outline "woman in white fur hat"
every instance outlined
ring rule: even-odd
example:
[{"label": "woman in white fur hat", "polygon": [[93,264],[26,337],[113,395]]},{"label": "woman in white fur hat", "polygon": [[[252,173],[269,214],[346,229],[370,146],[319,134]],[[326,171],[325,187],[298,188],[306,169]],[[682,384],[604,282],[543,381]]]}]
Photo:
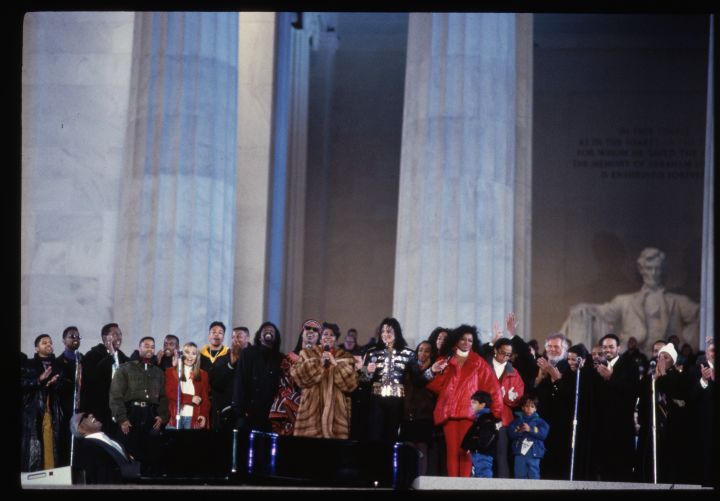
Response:
[{"label": "woman in white fur hat", "polygon": [[656,438],[657,448],[655,456],[657,463],[657,483],[691,483],[691,473],[688,468],[694,445],[699,437],[690,435],[690,422],[687,402],[688,402],[689,381],[686,374],[677,369],[678,353],[673,343],[668,343],[659,351],[655,371],[651,376],[644,378],[640,397],[638,417],[640,424],[640,431],[638,445],[638,466],[636,470],[639,476],[639,481],[653,482],[652,395],[652,383],[654,379],[655,386]]}]

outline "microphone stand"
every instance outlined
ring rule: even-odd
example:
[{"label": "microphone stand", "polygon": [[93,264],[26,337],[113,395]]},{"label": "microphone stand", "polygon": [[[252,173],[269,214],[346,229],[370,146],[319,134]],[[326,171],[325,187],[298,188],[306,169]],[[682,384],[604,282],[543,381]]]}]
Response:
[{"label": "microphone stand", "polygon": [[656,381],[655,374],[653,371],[651,383],[652,405],[652,443],[653,465],[653,483],[657,485],[657,437],[656,428],[657,424],[656,397],[656,388],[655,383]]},{"label": "microphone stand", "polygon": [[[81,388],[81,355],[79,351],[76,354],[76,363],[74,379],[73,400],[73,415],[80,410],[79,400]],[[72,468],[74,460],[74,451],[75,437],[71,432],[70,435],[71,440],[70,447],[70,467]]]},{"label": "microphone stand", "polygon": [[176,417],[176,429],[180,429],[181,407],[181,374],[184,369],[183,365],[183,361],[182,357],[178,357],[178,370],[177,394]]},{"label": "microphone stand", "polygon": [[569,480],[572,481],[574,477],[574,466],[576,442],[576,437],[578,420],[577,417],[578,413],[579,393],[581,370],[584,364],[584,359],[578,357],[578,363],[575,390],[575,398],[572,424],[573,428],[572,430],[571,447],[570,472]]}]

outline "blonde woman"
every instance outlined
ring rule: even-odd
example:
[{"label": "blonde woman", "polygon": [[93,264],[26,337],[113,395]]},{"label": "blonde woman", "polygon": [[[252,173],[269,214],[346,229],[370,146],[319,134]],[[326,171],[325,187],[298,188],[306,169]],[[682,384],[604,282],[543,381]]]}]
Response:
[{"label": "blonde woman", "polygon": [[202,429],[209,428],[210,403],[209,396],[209,378],[207,372],[200,368],[200,358],[196,343],[188,342],[183,346],[182,355],[175,367],[170,367],[165,370],[165,391],[168,399],[169,413],[170,419],[167,427],[181,429]]}]

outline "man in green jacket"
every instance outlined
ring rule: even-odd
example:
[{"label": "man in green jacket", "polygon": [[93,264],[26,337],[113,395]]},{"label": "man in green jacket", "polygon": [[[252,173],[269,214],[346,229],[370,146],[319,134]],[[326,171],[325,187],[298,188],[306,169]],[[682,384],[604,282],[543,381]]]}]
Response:
[{"label": "man in green jacket", "polygon": [[152,337],[144,337],[140,340],[138,351],[140,356],[139,360],[133,360],[120,365],[112,379],[110,390],[110,406],[113,420],[118,424],[121,432],[119,437],[132,457],[142,462],[148,461],[150,437],[159,434],[162,425],[168,421],[168,404],[164,388],[164,372],[152,363],[156,343]]}]

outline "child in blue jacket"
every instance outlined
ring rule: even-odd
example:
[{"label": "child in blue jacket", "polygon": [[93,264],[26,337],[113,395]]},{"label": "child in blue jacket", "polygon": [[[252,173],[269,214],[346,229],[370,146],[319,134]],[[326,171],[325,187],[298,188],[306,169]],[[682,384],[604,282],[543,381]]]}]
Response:
[{"label": "child in blue jacket", "polygon": [[517,417],[508,427],[508,434],[512,442],[512,452],[514,456],[514,472],[515,478],[539,479],[540,459],[544,456],[545,450],[544,441],[549,433],[549,425],[536,413],[537,398],[526,394],[520,399],[519,406],[523,411],[515,413]]}]

